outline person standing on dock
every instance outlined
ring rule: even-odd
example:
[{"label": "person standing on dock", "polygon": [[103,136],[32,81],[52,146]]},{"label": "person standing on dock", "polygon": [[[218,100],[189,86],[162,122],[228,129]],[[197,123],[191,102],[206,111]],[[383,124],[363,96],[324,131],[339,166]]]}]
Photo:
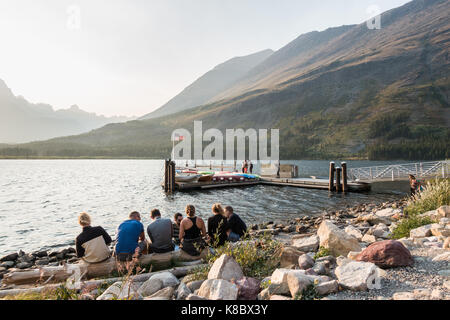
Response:
[{"label": "person standing on dock", "polygon": [[248,167],[247,159],[246,161],[245,159],[242,165],[242,173],[247,173]]},{"label": "person standing on dock", "polygon": [[212,206],[212,211],[213,215],[208,220],[208,234],[210,238],[210,245],[213,247],[219,247],[224,245],[227,240],[227,232],[226,232],[228,228],[224,210],[220,204],[217,203]]},{"label": "person standing on dock", "polygon": [[227,218],[227,229],[228,241],[233,242],[237,242],[244,236],[247,231],[247,227],[243,220],[236,214],[235,215],[234,210],[231,206],[227,206],[225,209],[225,214]]},{"label": "person standing on dock", "polygon": [[151,212],[151,218],[153,221],[147,228],[147,232],[151,241],[148,247],[150,253],[165,253],[169,252],[174,251],[175,247],[172,240],[174,231],[170,219],[161,218],[161,212],[157,209],[153,209]]},{"label": "person standing on dock", "polygon": [[249,171],[251,175],[253,172],[253,163],[250,159],[249,164]]},{"label": "person standing on dock", "polygon": [[180,231],[179,236],[181,244],[181,249],[191,256],[198,256],[202,253],[200,251],[206,247],[206,242],[202,239],[207,237],[206,228],[204,221],[199,217],[195,217],[196,211],[194,205],[186,205],[186,213],[187,217],[183,219],[180,225]]},{"label": "person standing on dock", "polygon": [[133,258],[137,258],[141,255],[147,253],[147,243],[145,237],[144,227],[141,221],[141,217],[139,213],[135,211],[129,214],[129,219],[120,224],[116,232],[117,236],[117,240],[115,248],[115,255],[118,260],[123,262],[127,261],[131,261]]},{"label": "person standing on dock", "polygon": [[79,215],[78,220],[79,224],[83,229],[82,233],[77,237],[75,242],[77,257],[88,263],[95,263],[102,262],[110,258],[111,252],[108,246],[112,241],[111,237],[108,234],[103,228],[99,226],[95,227],[91,227],[91,218],[88,214],[84,212]]}]

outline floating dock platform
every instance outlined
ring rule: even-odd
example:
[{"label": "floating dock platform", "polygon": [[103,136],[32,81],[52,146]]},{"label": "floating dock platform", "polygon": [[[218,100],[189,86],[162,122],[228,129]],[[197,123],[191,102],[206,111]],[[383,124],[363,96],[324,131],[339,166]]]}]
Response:
[{"label": "floating dock platform", "polygon": [[[270,185],[282,187],[286,186],[291,187],[305,188],[310,189],[329,190],[329,179],[297,178],[262,178],[258,180],[250,180],[231,182],[232,181],[214,182],[185,183],[177,182],[175,183],[177,191],[189,191],[224,188],[253,186],[258,185]],[[348,192],[363,192],[370,191],[371,187],[370,183],[356,182],[348,182]]]}]

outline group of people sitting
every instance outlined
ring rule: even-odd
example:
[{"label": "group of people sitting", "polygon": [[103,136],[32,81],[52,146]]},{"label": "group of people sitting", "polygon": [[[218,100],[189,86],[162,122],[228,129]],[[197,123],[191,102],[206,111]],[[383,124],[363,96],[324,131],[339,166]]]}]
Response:
[{"label": "group of people sitting", "polygon": [[[135,211],[129,214],[128,219],[120,224],[116,233],[116,241],[113,254],[118,261],[129,261],[143,254],[160,253],[165,253],[180,249],[192,256],[199,256],[202,250],[208,246],[217,247],[224,245],[227,241],[237,242],[247,233],[247,227],[243,220],[236,214],[231,206],[223,207],[219,204],[213,204],[212,209],[212,215],[208,220],[208,231],[202,218],[196,216],[196,211],[194,205],[187,205],[185,210],[186,218],[180,213],[176,213],[173,221],[162,217],[158,209],[152,210],[150,214],[152,221],[146,229],[150,241],[147,241],[140,213]],[[111,257],[109,246],[113,241],[106,231],[100,226],[96,227],[91,227],[91,217],[86,213],[81,213],[78,218],[78,222],[83,229],[81,234],[76,239],[76,246],[77,256],[88,263],[96,263],[105,261]]]}]

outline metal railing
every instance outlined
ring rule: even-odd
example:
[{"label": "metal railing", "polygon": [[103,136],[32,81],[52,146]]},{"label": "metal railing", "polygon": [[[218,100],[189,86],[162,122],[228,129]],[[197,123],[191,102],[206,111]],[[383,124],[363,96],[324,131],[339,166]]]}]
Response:
[{"label": "metal railing", "polygon": [[357,181],[366,181],[370,182],[385,181],[408,180],[409,175],[413,175],[417,178],[435,178],[433,177],[444,178],[449,177],[450,173],[450,160],[443,160],[445,161],[425,162],[413,163],[397,165],[375,166],[371,167],[355,168],[350,169],[348,175],[350,180]]}]

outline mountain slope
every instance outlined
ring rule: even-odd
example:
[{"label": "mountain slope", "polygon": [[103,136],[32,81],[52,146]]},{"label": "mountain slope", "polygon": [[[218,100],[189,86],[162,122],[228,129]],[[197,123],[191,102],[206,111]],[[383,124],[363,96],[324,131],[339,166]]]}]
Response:
[{"label": "mountain slope", "polygon": [[205,104],[212,98],[230,87],[250,70],[270,56],[274,52],[271,50],[266,50],[246,56],[233,58],[217,66],[212,70],[205,74],[164,105],[153,112],[142,117],[141,119],[148,119],[155,118],[171,114]]},{"label": "mountain slope", "polygon": [[[49,155],[61,156],[168,157],[171,149],[170,134],[176,128],[192,129],[194,120],[203,120],[203,130],[210,128],[280,128],[281,158],[288,159],[344,157],[355,156],[376,159],[435,159],[449,157],[450,126],[449,81],[450,67],[448,54],[450,39],[450,2],[443,0],[417,0],[382,14],[382,30],[369,30],[365,23],[304,35],[280,50],[249,72],[234,87],[229,89],[221,100],[191,109],[189,113],[183,112],[155,119],[129,122],[125,124],[112,124],[86,134],[20,146],[36,156]],[[309,43],[313,49],[309,50],[302,43]]]},{"label": "mountain slope", "polygon": [[114,122],[122,122],[133,119],[124,117],[113,117],[109,118],[91,113],[84,112],[77,106],[73,106],[68,109],[55,111],[50,105],[42,104],[31,104],[22,97],[16,97],[1,79],[0,82],[0,142],[7,143],[17,143],[47,139],[60,136],[64,136],[78,134],[92,130]]}]

